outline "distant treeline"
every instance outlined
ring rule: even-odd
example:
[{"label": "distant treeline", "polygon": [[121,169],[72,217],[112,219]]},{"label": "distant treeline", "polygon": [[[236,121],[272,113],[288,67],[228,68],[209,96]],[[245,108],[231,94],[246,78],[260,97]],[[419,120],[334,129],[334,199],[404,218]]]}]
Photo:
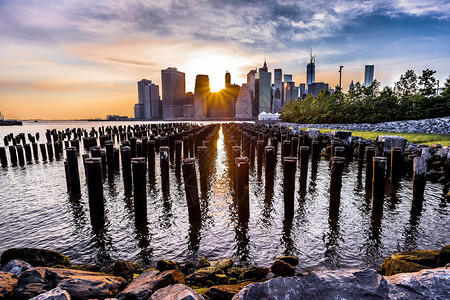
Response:
[{"label": "distant treeline", "polygon": [[328,91],[323,90],[314,98],[309,94],[304,100],[288,101],[283,108],[281,114],[281,119],[286,122],[305,123],[374,123],[398,120],[419,119],[450,116],[450,75],[446,80],[444,90],[438,97],[436,91],[437,84],[433,75],[435,71],[427,69],[423,71],[421,76],[417,76],[412,69],[403,74],[393,88],[387,86],[380,92],[380,83],[375,80],[370,86],[364,87],[360,82],[356,83],[353,89],[349,90],[346,94],[342,93],[338,85],[333,95]]}]

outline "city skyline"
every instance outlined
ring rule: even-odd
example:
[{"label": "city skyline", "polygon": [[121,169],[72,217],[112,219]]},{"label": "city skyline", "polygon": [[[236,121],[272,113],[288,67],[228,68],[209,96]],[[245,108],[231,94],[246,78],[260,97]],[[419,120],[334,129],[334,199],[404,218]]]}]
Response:
[{"label": "city skyline", "polygon": [[0,3],[0,38],[2,45],[0,52],[0,109],[7,118],[25,118],[64,119],[104,117],[108,114],[133,116],[133,106],[138,100],[135,83],[143,78],[148,78],[161,87],[160,71],[169,67],[175,67],[186,74],[186,92],[193,92],[197,73],[208,75],[213,93],[225,87],[223,77],[227,70],[231,73],[232,83],[243,84],[249,71],[260,67],[266,57],[270,72],[274,73],[274,69],[282,69],[284,74],[292,74],[295,84],[306,83],[306,65],[309,61],[308,48],[316,54],[315,71],[315,82],[327,82],[332,89],[339,81],[339,66],[344,65],[342,83],[345,92],[351,81],[364,83],[364,65],[375,65],[375,79],[390,87],[410,68],[418,74],[426,68],[437,70],[435,76],[442,84],[450,73],[450,63],[448,51],[450,47],[450,1],[390,1],[374,0],[361,2],[344,0],[334,2],[320,1],[234,1],[223,3],[217,1],[180,3],[150,1],[145,4],[131,1],[126,4],[107,1],[97,4],[81,1],[62,1],[57,3],[44,1],[17,1]]}]

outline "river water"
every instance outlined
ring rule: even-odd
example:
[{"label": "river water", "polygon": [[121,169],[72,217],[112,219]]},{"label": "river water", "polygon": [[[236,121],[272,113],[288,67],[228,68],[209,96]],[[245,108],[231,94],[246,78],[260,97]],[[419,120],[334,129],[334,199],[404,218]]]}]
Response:
[{"label": "river water", "polygon": [[[112,179],[106,179],[104,183],[105,210],[106,220],[104,228],[94,230],[90,221],[86,181],[80,155],[79,162],[82,194],[74,199],[67,192],[63,159],[46,162],[29,163],[24,167],[17,166],[0,169],[0,253],[12,247],[31,247],[51,249],[67,255],[74,264],[91,263],[106,265],[117,259],[129,260],[151,265],[159,259],[169,259],[185,262],[198,259],[204,256],[211,260],[230,257],[243,263],[269,266],[278,255],[297,255],[300,262],[297,270],[379,267],[384,258],[395,252],[419,249],[439,249],[450,242],[450,204],[444,200],[443,184],[430,182],[426,184],[423,209],[419,214],[411,214],[412,185],[411,176],[405,173],[396,189],[386,188],[382,220],[372,220],[370,197],[364,189],[365,172],[358,174],[357,162],[350,162],[344,169],[340,211],[338,220],[329,220],[328,208],[330,171],[328,160],[319,160],[317,175],[312,176],[310,162],[306,195],[299,192],[299,171],[297,170],[295,213],[293,222],[284,222],[284,215],[281,162],[278,158],[273,195],[264,191],[264,174],[258,179],[256,169],[250,169],[250,218],[248,224],[238,223],[236,206],[233,201],[231,184],[228,174],[228,164],[222,130],[220,130],[210,175],[208,193],[201,198],[202,214],[202,226],[190,226],[182,178],[176,176],[172,166],[170,172],[170,194],[163,198],[159,173],[154,184],[147,183],[148,225],[137,228],[134,221],[133,199],[124,195],[122,176],[118,174]],[[103,126],[136,124],[124,122],[52,122],[26,123],[20,127],[0,127],[0,138],[9,133],[40,133],[40,143],[45,142],[45,129],[87,128]],[[156,170],[160,169],[157,155]]]}]

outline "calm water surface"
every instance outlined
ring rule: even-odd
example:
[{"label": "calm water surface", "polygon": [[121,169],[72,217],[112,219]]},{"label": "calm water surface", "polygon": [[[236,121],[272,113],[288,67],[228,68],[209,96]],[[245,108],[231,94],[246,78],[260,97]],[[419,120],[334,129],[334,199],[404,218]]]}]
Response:
[{"label": "calm water surface", "polygon": [[[208,192],[201,197],[202,211],[202,226],[190,226],[182,178],[176,176],[173,167],[170,171],[170,193],[166,198],[162,195],[159,172],[156,177],[156,183],[147,185],[148,217],[148,226],[136,226],[134,221],[133,198],[125,196],[121,174],[104,181],[104,189],[106,222],[103,229],[93,228],[90,221],[87,191],[80,155],[79,163],[82,194],[74,199],[67,192],[63,159],[0,169],[0,252],[12,247],[32,247],[52,249],[68,255],[74,264],[88,263],[107,264],[114,260],[123,259],[151,264],[162,258],[184,262],[204,256],[212,260],[231,257],[237,261],[269,267],[277,255],[298,255],[300,261],[298,271],[328,268],[378,268],[384,258],[395,252],[418,249],[438,249],[450,242],[449,234],[450,230],[449,205],[444,199],[443,184],[427,182],[423,209],[419,215],[411,214],[412,183],[407,174],[403,177],[395,191],[387,185],[382,220],[372,220],[370,198],[364,188],[365,172],[358,174],[357,162],[351,162],[344,170],[339,219],[330,220],[328,212],[329,186],[329,165],[327,160],[319,160],[317,174],[313,176],[310,162],[306,195],[296,192],[295,217],[291,222],[285,222],[283,216],[282,166],[278,158],[274,193],[266,193],[264,186],[264,169],[259,180],[255,169],[250,169],[250,219],[247,225],[238,222],[228,170],[228,163],[221,129],[213,159]],[[43,123],[26,123],[21,127],[0,127],[0,138],[9,133],[41,133],[40,143],[45,142],[45,129],[87,128],[103,126],[136,124],[123,122],[47,122]],[[157,158],[155,170],[159,170],[159,162]],[[299,173],[297,169],[297,191]]]}]

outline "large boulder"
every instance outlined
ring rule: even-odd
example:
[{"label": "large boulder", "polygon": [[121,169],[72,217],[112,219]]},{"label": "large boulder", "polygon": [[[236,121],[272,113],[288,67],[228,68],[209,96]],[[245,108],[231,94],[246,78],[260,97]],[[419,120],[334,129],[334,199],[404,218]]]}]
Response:
[{"label": "large boulder", "polygon": [[439,254],[437,265],[440,266],[444,266],[450,263],[450,245],[445,245],[441,250]]},{"label": "large boulder", "polygon": [[385,299],[389,289],[386,280],[374,270],[368,269],[363,271],[357,270],[317,271],[301,277],[275,278],[263,283],[255,283],[248,285],[235,295],[233,299],[245,300],[256,299],[335,299]]},{"label": "large boulder", "polygon": [[123,278],[102,273],[82,271],[78,270],[38,267],[23,272],[14,291],[14,295],[19,299],[28,299],[48,291],[54,288],[58,287],[67,291],[73,299],[106,298],[115,296],[126,286],[126,282]]},{"label": "large boulder", "polygon": [[132,299],[149,299],[152,294],[158,290],[167,286],[179,283],[184,283],[184,275],[181,271],[177,270],[169,270],[161,272],[156,270],[151,270],[141,274],[132,281],[121,293],[117,295],[117,300]]},{"label": "large boulder", "polygon": [[29,300],[70,300],[71,298],[68,292],[58,287],[56,288],[51,290],[47,292],[32,298]]},{"label": "large boulder", "polygon": [[180,269],[180,266],[178,262],[170,260],[158,260],[157,262],[156,269],[160,271],[162,271]]},{"label": "large boulder", "polygon": [[160,289],[153,294],[150,299],[153,300],[204,300],[205,298],[187,286],[183,284],[174,284],[176,285],[171,285],[164,288]]},{"label": "large boulder", "polygon": [[276,259],[283,261],[291,265],[291,266],[295,266],[298,265],[299,261],[298,257],[296,256],[281,256],[276,258]]},{"label": "large boulder", "polygon": [[450,266],[433,269],[425,269],[415,273],[403,273],[391,276],[384,277],[389,285],[389,299],[450,299]]},{"label": "large boulder", "polygon": [[9,273],[0,271],[0,298],[3,299],[7,299],[12,296],[14,288],[16,287],[18,281],[18,277],[14,274]]},{"label": "large boulder", "polygon": [[296,270],[295,269],[293,266],[286,262],[282,260],[278,259],[276,259],[272,265],[271,268],[272,273],[273,273],[278,276],[283,276],[283,277],[296,275],[295,274]]},{"label": "large boulder", "polygon": [[269,271],[264,268],[256,266],[251,266],[253,267],[244,268],[242,273],[240,276],[240,280],[251,281],[258,281],[265,278],[268,272]]},{"label": "large boulder", "polygon": [[186,282],[191,285],[196,286],[210,286],[214,285],[218,283],[218,281],[223,282],[223,276],[225,276],[224,271],[216,267],[207,267],[195,271],[195,272],[187,276],[186,277]]},{"label": "large boulder", "polygon": [[20,276],[20,274],[29,269],[33,268],[33,266],[28,263],[18,259],[14,259],[9,262],[1,268],[1,271],[11,273]]},{"label": "large boulder", "polygon": [[395,274],[402,273],[416,272],[420,270],[429,268],[433,268],[437,267],[437,262],[439,255],[439,251],[435,250],[416,250],[418,251],[401,252],[393,254],[390,258],[386,258],[381,267],[381,272],[379,272],[383,275],[390,276]]},{"label": "large boulder", "polygon": [[213,266],[218,268],[224,270],[224,271],[232,267],[233,267],[234,263],[235,262],[231,259],[221,259],[223,260],[216,261],[213,265]]},{"label": "large boulder", "polygon": [[198,269],[207,268],[205,267],[210,267],[211,265],[211,263],[209,262],[207,258],[203,257],[202,257],[199,262],[197,266]]},{"label": "large boulder", "polygon": [[230,285],[219,285],[210,287],[203,295],[207,300],[231,300],[234,296],[236,294],[247,285],[252,283],[251,281],[247,281],[242,283]]},{"label": "large boulder", "polygon": [[128,281],[130,281],[135,273],[142,273],[142,269],[139,265],[139,264],[127,261],[117,260],[112,267],[112,271],[115,276],[119,276],[123,278]]},{"label": "large boulder", "polygon": [[58,252],[44,249],[30,248],[14,248],[6,250],[2,253],[1,260],[1,265],[4,266],[10,261],[15,259],[19,259],[24,261],[36,267],[42,266],[43,267],[52,267],[58,265],[65,266],[69,266],[71,265],[70,261],[68,257]]}]

